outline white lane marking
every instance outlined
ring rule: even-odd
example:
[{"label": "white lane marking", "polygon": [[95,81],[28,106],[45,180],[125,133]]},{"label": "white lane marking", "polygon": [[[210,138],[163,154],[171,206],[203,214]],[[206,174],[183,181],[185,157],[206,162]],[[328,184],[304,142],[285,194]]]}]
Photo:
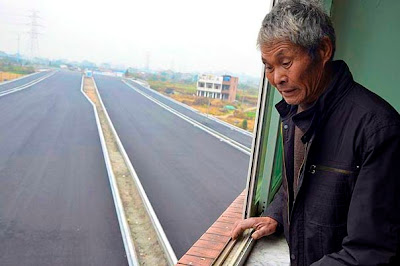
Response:
[{"label": "white lane marking", "polygon": [[55,71],[50,73],[49,74],[32,81],[29,82],[18,87],[7,90],[0,92],[0,97],[6,96],[6,95],[20,91],[28,88],[50,77],[59,71]]},{"label": "white lane marking", "polygon": [[252,154],[249,148],[242,144],[233,140],[214,130],[205,126],[202,124],[191,118],[186,116],[172,108],[163,103],[148,95],[134,87],[130,84],[128,83],[124,80],[121,81],[134,90],[163,108],[195,126],[215,137],[218,139],[224,139],[225,143],[226,143],[239,150],[248,155]]},{"label": "white lane marking", "polygon": [[144,88],[160,96],[177,104],[187,109],[204,117],[212,120],[229,128],[232,130],[234,130],[246,135],[253,137],[253,134],[250,132],[230,124],[211,115],[207,116],[197,110],[174,99],[166,96],[158,92],[140,84],[134,80],[132,79],[128,79],[135,83]]},{"label": "white lane marking", "polygon": [[135,266],[139,265],[138,259],[135,250],[133,242],[123,206],[120,196],[115,177],[112,168],[111,162],[108,154],[108,150],[106,145],[105,140],[101,126],[98,113],[95,105],[90,99],[83,91],[84,80],[84,76],[82,74],[81,88],[81,92],[86,98],[92,106],[94,113],[100,140],[109,180],[115,207],[122,237],[128,262],[130,266]]},{"label": "white lane marking", "polygon": [[149,200],[145,191],[135,170],[130,160],[115,128],[111,120],[107,110],[102,100],[101,96],[94,78],[93,79],[97,94],[107,119],[117,143],[117,144],[128,167],[131,175],[136,185],[140,195],[142,199],[148,214],[152,222],[156,232],[159,240],[162,245],[167,258],[170,265],[175,265],[178,261],[176,256],[161,224]]}]

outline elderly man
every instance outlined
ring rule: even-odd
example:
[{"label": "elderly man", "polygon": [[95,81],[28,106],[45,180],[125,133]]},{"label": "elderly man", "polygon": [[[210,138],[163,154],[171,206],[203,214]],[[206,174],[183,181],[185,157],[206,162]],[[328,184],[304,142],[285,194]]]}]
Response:
[{"label": "elderly man", "polygon": [[276,106],[281,117],[284,151],[283,184],[262,217],[251,218],[238,222],[232,231],[232,238],[236,238],[247,228],[255,229],[252,237],[257,239],[283,230],[289,245],[291,265],[399,265],[400,211],[400,174],[399,170],[400,156],[400,117],[396,110],[378,96],[354,81],[345,61],[332,61],[335,50],[335,33],[329,17],[318,2],[302,0],[280,1],[265,18],[259,33],[258,41],[268,80],[284,98]]}]

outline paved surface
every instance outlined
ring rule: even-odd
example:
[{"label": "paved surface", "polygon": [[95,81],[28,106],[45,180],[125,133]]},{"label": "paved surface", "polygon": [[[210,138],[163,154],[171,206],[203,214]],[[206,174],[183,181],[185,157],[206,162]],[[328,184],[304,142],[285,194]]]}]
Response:
[{"label": "paved surface", "polygon": [[249,160],[249,156],[203,131],[162,108],[129,87],[117,78],[95,75],[95,79],[105,105],[130,159],[138,175],[169,240],[179,259],[209,227],[241,192],[245,187]]},{"label": "paved surface", "polygon": [[150,89],[144,87],[137,83],[130,80],[125,80],[130,84],[141,91],[166,104],[181,113],[193,119],[214,130],[228,137],[249,148],[251,148],[252,142],[253,137],[245,134],[239,131],[235,130],[228,126],[211,119],[192,110],[163,97],[158,94]]},{"label": "paved surface", "polygon": [[31,89],[0,97],[0,265],[127,265],[127,262],[109,184],[92,107],[80,92],[81,74],[68,72],[58,72],[53,76],[35,85]]},{"label": "paved surface", "polygon": [[44,72],[39,72],[33,75],[20,79],[3,84],[0,83],[0,91],[4,91],[10,89],[15,88],[19,86],[23,85],[29,82],[44,76],[50,73],[51,72],[48,71]]}]

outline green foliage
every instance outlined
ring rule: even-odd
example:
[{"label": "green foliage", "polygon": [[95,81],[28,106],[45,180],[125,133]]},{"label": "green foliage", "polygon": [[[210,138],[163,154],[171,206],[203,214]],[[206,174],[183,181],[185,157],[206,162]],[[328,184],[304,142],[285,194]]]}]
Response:
[{"label": "green foliage", "polygon": [[14,66],[0,66],[0,71],[7,72],[9,72],[19,74],[29,74],[35,72],[34,68],[32,67]]},{"label": "green foliage", "polygon": [[239,83],[238,86],[237,94],[238,94],[241,99],[242,95],[246,96],[244,97],[253,96],[258,96],[259,92],[258,85],[251,84]]},{"label": "green foliage", "polygon": [[256,115],[256,112],[254,111],[249,111],[251,112],[246,112],[246,116],[251,119],[254,119]]},{"label": "green foliage", "polygon": [[19,63],[15,60],[7,59],[9,58],[3,58],[5,59],[0,59],[0,71],[5,72],[9,72],[19,74],[29,74],[35,72],[35,70],[33,66],[26,65],[24,66]]},{"label": "green foliage", "polygon": [[196,83],[186,84],[187,83],[176,82],[166,81],[164,77],[160,80],[148,80],[149,85],[153,88],[158,89],[156,88],[163,89],[169,88],[174,89],[174,90],[183,94],[195,94],[196,92]]},{"label": "green foliage", "polygon": [[248,129],[248,122],[245,118],[242,122],[242,128],[246,130]]}]

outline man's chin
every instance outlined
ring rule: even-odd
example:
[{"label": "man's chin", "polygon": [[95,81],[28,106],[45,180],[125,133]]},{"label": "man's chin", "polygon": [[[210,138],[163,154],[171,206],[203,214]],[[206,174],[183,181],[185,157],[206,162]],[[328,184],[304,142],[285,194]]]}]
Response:
[{"label": "man's chin", "polygon": [[280,94],[281,94],[283,98],[286,102],[287,103],[291,105],[297,105],[301,102],[301,98],[299,94],[299,90],[298,89],[294,89],[288,92],[281,92],[280,90]]},{"label": "man's chin", "polygon": [[295,99],[291,97],[283,97],[286,103],[290,105],[297,105],[299,104],[299,100],[297,99]]}]

